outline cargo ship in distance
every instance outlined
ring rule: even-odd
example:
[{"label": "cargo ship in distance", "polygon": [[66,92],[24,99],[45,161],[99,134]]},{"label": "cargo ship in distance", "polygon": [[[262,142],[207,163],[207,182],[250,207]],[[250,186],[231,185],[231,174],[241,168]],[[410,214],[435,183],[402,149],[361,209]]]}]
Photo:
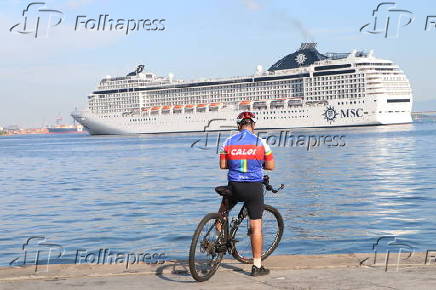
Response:
[{"label": "cargo ship in distance", "polygon": [[60,124],[63,120],[63,118],[59,116],[56,120],[56,125],[47,127],[47,133],[52,134],[64,134],[79,133],[83,131],[83,127],[81,125],[77,125],[75,121],[73,125]]},{"label": "cargo ship in distance", "polygon": [[60,134],[65,133],[63,134],[79,133],[83,131],[83,129],[81,126],[67,125],[60,125],[62,126],[47,127],[48,133],[51,134]]},{"label": "cargo ship in distance", "polygon": [[71,116],[91,134],[141,134],[216,131],[234,130],[236,115],[242,111],[253,111],[257,116],[257,129],[286,129],[399,124],[412,122],[411,112],[413,99],[410,83],[401,69],[391,61],[375,57],[373,51],[365,52],[354,50],[349,53],[319,53],[315,43],[303,43],[297,51],[282,58],[265,71],[259,65],[253,75],[242,77],[189,81],[176,80],[172,74],[162,78],[150,72],[144,72],[144,65],[139,65],[136,70],[123,77],[107,77],[101,80],[96,90],[88,95],[88,107],[81,111],[74,111]]}]

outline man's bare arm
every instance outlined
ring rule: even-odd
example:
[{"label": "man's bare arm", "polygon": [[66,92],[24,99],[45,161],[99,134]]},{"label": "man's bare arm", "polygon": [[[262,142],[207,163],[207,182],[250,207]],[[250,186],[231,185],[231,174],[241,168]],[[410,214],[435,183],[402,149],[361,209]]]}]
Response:
[{"label": "man's bare arm", "polygon": [[273,160],[267,160],[269,161],[265,161],[264,165],[264,169],[269,170],[274,170],[275,166],[275,161]]},{"label": "man's bare arm", "polygon": [[220,169],[228,169],[227,162],[227,160],[225,159],[220,159],[219,161]]}]

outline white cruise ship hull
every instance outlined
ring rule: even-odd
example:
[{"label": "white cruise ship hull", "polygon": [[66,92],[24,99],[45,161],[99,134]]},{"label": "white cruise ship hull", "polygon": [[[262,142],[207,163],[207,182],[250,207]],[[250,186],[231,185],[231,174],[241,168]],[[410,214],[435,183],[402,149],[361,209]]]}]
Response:
[{"label": "white cruise ship hull", "polygon": [[[318,104],[301,106],[290,108],[281,108],[265,110],[261,112],[256,112],[258,120],[256,125],[256,129],[281,129],[304,128],[315,128],[382,125],[412,123],[410,103],[377,105],[376,101],[368,105],[364,103],[359,104],[339,105],[335,101],[330,104]],[[88,111],[75,112],[71,115],[78,122],[92,135],[152,134],[159,133],[172,133],[234,130],[236,125],[236,116],[240,111],[232,107],[215,112],[199,112],[174,114],[174,113],[163,114],[159,113],[155,115],[156,120],[149,120],[139,114],[126,117],[120,116],[108,118],[94,114]],[[326,111],[332,114],[326,117]]]}]

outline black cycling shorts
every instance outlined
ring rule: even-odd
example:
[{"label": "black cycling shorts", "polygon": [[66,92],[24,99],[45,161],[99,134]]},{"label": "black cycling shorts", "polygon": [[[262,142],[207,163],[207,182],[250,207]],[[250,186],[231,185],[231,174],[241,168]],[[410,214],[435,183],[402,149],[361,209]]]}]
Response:
[{"label": "black cycling shorts", "polygon": [[232,196],[230,199],[229,206],[231,210],[238,202],[244,202],[247,209],[249,218],[253,220],[262,218],[264,208],[264,204],[263,183],[259,182],[236,182],[230,181],[228,184],[232,191]]}]

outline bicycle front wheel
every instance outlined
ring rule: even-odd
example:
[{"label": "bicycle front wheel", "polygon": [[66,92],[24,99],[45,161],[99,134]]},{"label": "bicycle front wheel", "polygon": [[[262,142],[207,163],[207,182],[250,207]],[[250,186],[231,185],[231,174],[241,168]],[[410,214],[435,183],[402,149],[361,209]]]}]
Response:
[{"label": "bicycle front wheel", "polygon": [[[263,251],[261,257],[264,261],[277,247],[282,237],[284,229],[284,224],[282,216],[277,209],[269,205],[265,205],[262,220]],[[236,231],[235,236],[235,247],[232,254],[235,259],[242,263],[248,264],[253,263],[251,247],[250,233],[249,220],[247,215],[247,211],[244,211],[244,217],[241,223],[231,230]]]},{"label": "bicycle front wheel", "polygon": [[226,226],[224,220],[220,214],[216,213],[208,213],[201,221],[197,227],[192,239],[189,256],[189,266],[192,277],[197,281],[201,282],[209,280],[214,275],[220,264],[224,254],[226,251],[226,240],[224,227]]}]

